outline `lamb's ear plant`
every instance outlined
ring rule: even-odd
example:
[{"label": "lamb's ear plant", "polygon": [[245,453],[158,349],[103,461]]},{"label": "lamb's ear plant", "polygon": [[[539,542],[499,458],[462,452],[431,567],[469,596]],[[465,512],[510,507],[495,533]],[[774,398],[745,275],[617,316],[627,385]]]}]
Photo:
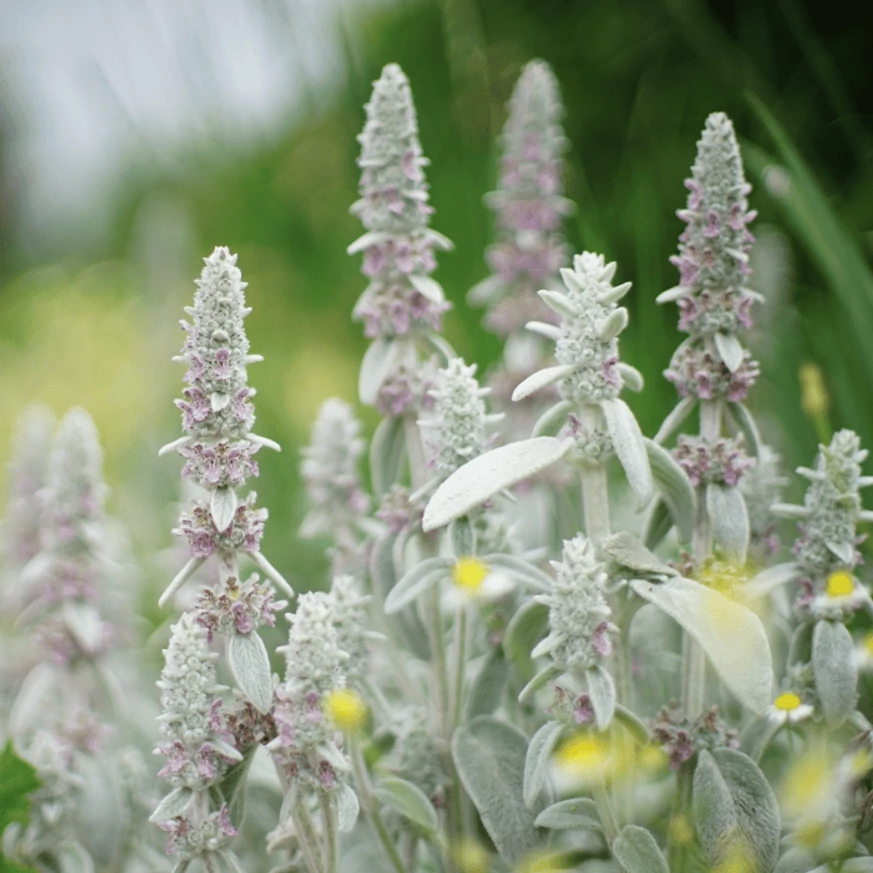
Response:
[{"label": "lamb's ear plant", "polygon": [[[245,771],[237,770],[252,758],[258,744],[272,740],[273,681],[268,651],[257,631],[261,625],[275,625],[275,613],[288,603],[274,600],[273,583],[292,596],[291,587],[259,551],[267,511],[256,507],[254,491],[242,497],[236,491],[259,470],[253,455],[264,445],[278,450],[276,443],[254,434],[253,389],[247,385],[247,366],[262,359],[250,353],[243,322],[248,313],[237,256],[218,246],[204,263],[192,308],[185,308],[192,320],[181,324],[188,335],[178,360],[188,366],[182,399],[177,401],[186,435],[160,451],[177,450],[186,460],[181,474],[192,479],[204,492],[181,517],[176,533],[186,539],[191,558],[161,595],[161,606],[210,558],[216,566],[218,584],[201,590],[191,610],[173,626],[161,682],[161,731],[164,739],[157,751],[167,759],[161,773],[173,786],[150,818],[169,834],[168,852],[179,856],[179,870],[196,858],[210,871],[222,862],[234,871],[241,867],[229,844],[240,824]],[[235,699],[227,706],[220,695],[210,644],[216,632],[226,640],[227,663],[238,687]],[[267,576],[264,583],[256,573],[243,580],[240,563],[246,557]]]}]

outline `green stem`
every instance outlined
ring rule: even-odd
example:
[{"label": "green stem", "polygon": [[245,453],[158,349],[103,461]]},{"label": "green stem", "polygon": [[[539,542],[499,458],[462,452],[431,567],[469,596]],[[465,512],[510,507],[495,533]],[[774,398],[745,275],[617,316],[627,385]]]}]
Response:
[{"label": "green stem", "polygon": [[619,834],[620,830],[613,806],[609,794],[603,786],[597,786],[592,789],[592,795],[597,808],[607,842],[610,846]]},{"label": "green stem", "polygon": [[311,873],[322,873],[323,867],[318,845],[318,840],[311,816],[304,802],[300,802],[295,805],[290,814],[294,824],[298,839],[298,843],[301,849],[307,867]]},{"label": "green stem", "polygon": [[453,699],[453,705],[451,721],[452,731],[456,728],[462,718],[464,697],[467,637],[467,609],[463,605],[458,614],[455,629],[455,653]]},{"label": "green stem", "polygon": [[693,772],[693,760],[682,763],[677,774],[677,788],[676,797],[670,822],[667,829],[667,845],[668,865],[671,873],[685,873],[685,869],[689,855],[688,848],[691,841],[691,827],[688,811],[690,810]]},{"label": "green stem", "polygon": [[323,792],[319,792],[319,802],[322,814],[325,849],[325,873],[337,873],[338,855],[338,828],[336,807],[330,796]]},{"label": "green stem", "polygon": [[[598,552],[603,539],[610,535],[610,524],[607,471],[604,464],[583,465],[581,472],[582,498],[585,533]],[[595,429],[602,430],[604,426],[599,407],[582,404],[580,408],[580,421],[583,428],[589,431]]]},{"label": "green stem", "polygon": [[368,773],[360,745],[356,737],[351,737],[349,751],[353,770],[358,788],[358,793],[361,806],[365,816],[370,822],[392,866],[397,873],[407,873],[403,862],[393,842],[390,837],[382,819],[380,811],[373,795]]}]

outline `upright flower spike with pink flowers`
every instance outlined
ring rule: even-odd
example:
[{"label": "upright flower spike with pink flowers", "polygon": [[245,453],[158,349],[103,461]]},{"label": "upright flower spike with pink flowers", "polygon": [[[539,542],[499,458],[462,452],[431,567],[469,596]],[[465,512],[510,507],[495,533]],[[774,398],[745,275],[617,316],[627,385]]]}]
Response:
[{"label": "upright flower spike with pink flowers", "polygon": [[226,247],[217,247],[206,261],[197,285],[194,306],[186,309],[193,322],[181,322],[188,335],[178,360],[189,365],[185,378],[188,385],[177,405],[181,409],[183,427],[187,435],[163,448],[161,453],[176,449],[187,459],[181,474],[191,478],[207,492],[208,500],[194,500],[191,511],[182,514],[177,534],[186,537],[192,557],[159,599],[162,606],[209,556],[216,555],[226,577],[239,583],[237,564],[241,553],[247,554],[270,579],[289,594],[293,593],[285,580],[260,553],[260,543],[267,511],[256,508],[254,492],[241,501],[236,490],[259,471],[253,456],[263,444],[278,450],[276,443],[251,433],[255,416],[251,399],[256,391],[247,385],[247,365],[263,359],[250,353],[243,320],[251,311],[245,304],[244,287],[236,259]]},{"label": "upright flower spike with pink flowers", "polygon": [[559,269],[567,264],[569,253],[562,234],[563,218],[573,210],[573,204],[561,195],[563,170],[562,154],[568,145],[560,121],[563,111],[556,78],[548,64],[535,59],[526,65],[512,93],[507,120],[500,139],[499,188],[485,196],[485,203],[495,214],[495,242],[487,251],[487,262],[493,273],[469,292],[469,303],[488,306],[485,325],[502,337],[521,333],[530,320],[554,321],[554,315],[536,294],[541,289],[561,290]]},{"label": "upright flower spike with pink flowers", "polygon": [[421,364],[443,348],[436,334],[441,326],[441,316],[449,307],[442,289],[430,275],[436,267],[435,249],[450,250],[451,242],[428,226],[431,213],[423,168],[428,163],[421,150],[414,106],[408,80],[398,65],[388,64],[374,85],[371,101],[366,105],[367,119],[360,141],[361,197],[351,208],[368,231],[348,247],[349,254],[364,252],[363,272],[371,281],[354,308],[354,317],[364,322],[366,335],[374,340],[362,364],[359,387],[361,402],[376,406],[386,416],[399,416],[418,409],[427,387]]},{"label": "upright flower spike with pink flowers", "polygon": [[[678,428],[694,407],[700,405],[699,435],[680,435],[674,455],[694,488],[698,507],[692,535],[693,568],[690,572],[706,585],[715,550],[735,567],[745,564],[751,535],[749,515],[739,481],[754,464],[760,445],[755,423],[743,403],[760,370],[739,339],[739,332],[752,326],[751,306],[761,296],[747,287],[752,236],[747,227],[757,214],[748,208],[747,196],[751,189],[745,179],[741,157],[731,121],[724,113],[712,113],[707,119],[690,177],[685,183],[689,193],[687,207],[676,213],[687,225],[679,238],[679,253],[670,260],[679,270],[679,284],[658,296],[658,302],[676,302],[680,311],[679,328],[690,335],[676,351],[664,376],[676,385],[681,401],[665,421],[655,441],[663,442]],[[702,652],[689,639],[685,648],[683,703],[686,716],[696,718],[704,711],[705,669]],[[647,541],[652,545],[659,537],[652,532],[657,525],[650,523]],[[655,507],[649,522],[659,518],[659,508]],[[669,527],[660,526],[661,536]]]}]

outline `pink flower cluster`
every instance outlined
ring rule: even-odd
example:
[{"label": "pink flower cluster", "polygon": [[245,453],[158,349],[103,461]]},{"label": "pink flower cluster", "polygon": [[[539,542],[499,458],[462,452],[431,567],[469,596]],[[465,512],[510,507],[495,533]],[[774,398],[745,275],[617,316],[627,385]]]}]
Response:
[{"label": "pink flower cluster", "polygon": [[219,590],[207,587],[202,590],[193,608],[195,620],[207,630],[207,639],[210,643],[215,632],[224,633],[248,634],[262,625],[275,626],[275,613],[287,607],[287,600],[274,601],[271,587],[259,583],[259,577],[255,574],[242,584],[234,577],[227,578]]},{"label": "pink flower cluster", "polygon": [[681,345],[674,354],[669,367],[664,373],[665,378],[674,383],[681,397],[691,396],[704,400],[711,400],[721,396],[732,402],[739,402],[745,399],[750,388],[756,380],[760,372],[757,362],[752,359],[748,351],[744,352],[743,362],[736,371],[731,372],[718,355],[692,344],[686,342]]},{"label": "pink flower cluster", "polygon": [[678,438],[677,448],[672,453],[694,487],[711,483],[722,484],[733,487],[737,485],[743,474],[755,464],[754,459],[748,457],[735,441],[729,438],[719,438],[711,442],[702,437],[696,437],[683,435]]},{"label": "pink flower cluster", "polygon": [[259,444],[248,442],[233,443],[223,440],[213,445],[207,445],[199,441],[180,448],[179,452],[187,460],[180,473],[184,477],[189,476],[205,487],[212,488],[231,486],[236,487],[242,485],[249,476],[255,477],[259,476],[259,468],[253,456],[260,448]]},{"label": "pink flower cluster", "polygon": [[248,432],[254,424],[254,407],[249,398],[255,394],[253,389],[242,387],[235,392],[225,407],[215,410],[209,397],[197,384],[183,390],[183,399],[174,401],[183,414],[183,429],[191,434],[202,435],[218,435],[237,434],[241,436]]},{"label": "pink flower cluster", "polygon": [[246,502],[240,504],[229,527],[223,532],[217,531],[208,506],[195,500],[192,511],[181,514],[179,527],[173,533],[186,537],[193,558],[206,558],[216,552],[226,560],[239,551],[255,552],[259,550],[267,513],[265,509],[256,509],[254,505],[255,494],[251,493]]},{"label": "pink flower cluster", "polygon": [[726,728],[718,713],[718,706],[713,706],[709,711],[692,721],[685,717],[681,708],[674,704],[663,708],[654,719],[652,731],[654,741],[662,746],[669,757],[671,769],[677,770],[697,752],[703,749],[730,748],[735,749],[739,748],[736,730]]}]

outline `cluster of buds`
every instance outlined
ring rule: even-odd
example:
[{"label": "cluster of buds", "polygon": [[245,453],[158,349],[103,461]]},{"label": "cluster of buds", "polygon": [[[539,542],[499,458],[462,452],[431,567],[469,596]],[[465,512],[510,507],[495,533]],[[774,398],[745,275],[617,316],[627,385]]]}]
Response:
[{"label": "cluster of buds", "polygon": [[549,66],[541,61],[531,61],[524,69],[513,91],[506,123],[500,141],[499,189],[485,196],[485,203],[495,214],[496,242],[487,250],[487,260],[493,274],[470,290],[469,299],[473,305],[487,305],[486,326],[502,337],[521,331],[529,320],[551,320],[553,316],[535,295],[540,289],[557,287],[559,270],[569,258],[562,234],[562,218],[572,210],[572,203],[561,196],[563,169],[562,154],[567,145],[560,122],[563,111],[556,80]]},{"label": "cluster of buds", "polygon": [[467,366],[461,358],[453,358],[444,369],[438,371],[429,394],[434,403],[428,417],[420,422],[425,434],[431,433],[429,466],[441,481],[468,461],[482,453],[488,446],[487,426],[502,419],[503,415],[487,415],[484,399],[491,391],[487,388],[481,388],[475,377],[476,365]]},{"label": "cluster of buds", "polygon": [[200,593],[193,609],[194,618],[207,632],[208,641],[211,642],[215,632],[230,634],[249,634],[263,625],[275,627],[275,613],[287,606],[287,600],[274,601],[272,588],[261,583],[257,574],[253,574],[247,581],[242,583],[234,577],[228,577],[220,588],[205,587]]},{"label": "cluster of buds", "polygon": [[704,438],[683,435],[679,437],[673,454],[694,487],[711,483],[722,484],[732,487],[737,486],[745,473],[755,465],[755,460],[748,457],[735,440],[728,438],[719,438],[714,441],[709,441]]},{"label": "cluster of buds", "polygon": [[596,559],[593,545],[582,534],[564,542],[562,562],[552,562],[556,575],[551,593],[535,596],[535,600],[547,606],[549,610],[549,635],[534,648],[533,657],[547,654],[561,672],[581,679],[612,652],[611,634],[617,633],[617,629],[609,620],[611,613],[605,597],[607,578],[603,564]]},{"label": "cluster of buds", "polygon": [[685,715],[680,707],[673,704],[663,708],[653,720],[652,731],[654,741],[663,747],[669,759],[670,767],[676,771],[702,749],[712,750],[722,748],[739,749],[739,743],[736,730],[727,728],[718,713],[718,707],[714,706],[707,712],[692,720]]},{"label": "cluster of buds", "polygon": [[396,64],[388,64],[375,83],[363,132],[359,137],[362,152],[357,164],[361,167],[360,198],[351,208],[368,231],[348,247],[349,254],[364,252],[363,272],[371,281],[354,308],[354,316],[364,322],[366,335],[375,340],[370,363],[375,371],[366,380],[362,373],[361,400],[377,406],[385,415],[398,415],[420,406],[424,390],[416,348],[418,337],[427,340],[441,327],[441,316],[449,307],[441,287],[430,275],[436,266],[434,249],[450,250],[451,242],[428,226],[431,213],[423,170],[428,161],[422,154],[412,96],[406,76]]},{"label": "cluster of buds", "polygon": [[757,213],[748,209],[747,196],[751,189],[744,177],[742,162],[732,123],[724,113],[713,113],[707,119],[690,177],[686,182],[689,193],[687,207],[676,214],[688,225],[679,238],[679,254],[670,259],[680,272],[680,284],[658,296],[658,302],[675,301],[680,309],[680,329],[689,333],[691,338],[679,347],[665,376],[676,384],[680,395],[711,401],[723,396],[734,403],[742,400],[758,375],[757,365],[736,339],[737,332],[752,325],[750,311],[752,304],[760,296],[744,286],[749,272],[749,251],[754,239],[747,227]]},{"label": "cluster of buds", "polygon": [[346,680],[344,667],[349,655],[340,649],[335,621],[335,600],[330,594],[323,592],[308,592],[300,595],[296,612],[289,616],[290,627],[288,642],[284,649],[286,660],[285,681],[276,691],[275,719],[278,736],[269,746],[289,785],[298,784],[309,790],[331,791],[343,783],[350,768],[346,758],[336,744],[336,728],[330,717],[329,700],[332,694],[345,687]]}]

